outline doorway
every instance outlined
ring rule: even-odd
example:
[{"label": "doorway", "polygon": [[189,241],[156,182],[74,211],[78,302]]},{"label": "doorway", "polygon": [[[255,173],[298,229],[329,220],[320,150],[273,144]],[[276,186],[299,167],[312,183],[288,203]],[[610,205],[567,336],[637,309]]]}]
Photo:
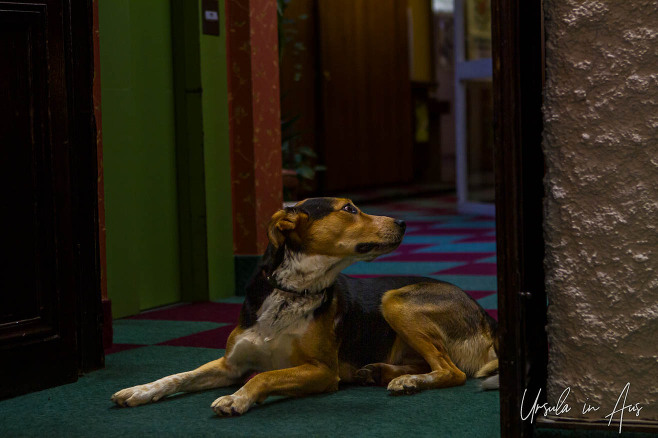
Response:
[{"label": "doorway", "polygon": [[[494,202],[493,133],[492,57],[491,12],[491,5],[489,0],[454,0],[454,67],[456,174],[456,190],[459,210],[465,213],[485,214],[493,216],[495,212]],[[442,12],[445,8],[445,2],[434,1],[432,6]]]},{"label": "doorway", "polygon": [[73,5],[64,1],[35,1],[30,3],[0,2],[0,110],[0,177],[3,181],[2,202],[5,221],[1,236],[0,299],[0,374],[8,379],[0,388],[0,399],[77,380],[79,374],[103,366],[104,358],[102,349],[96,177],[96,131],[93,118],[92,88],[93,68],[91,40],[91,4],[78,2]]}]

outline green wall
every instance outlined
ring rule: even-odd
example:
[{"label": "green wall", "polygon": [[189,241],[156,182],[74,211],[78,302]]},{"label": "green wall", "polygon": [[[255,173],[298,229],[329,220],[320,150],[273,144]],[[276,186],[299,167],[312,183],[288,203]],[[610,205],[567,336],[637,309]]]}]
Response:
[{"label": "green wall", "polygon": [[200,41],[203,121],[204,149],[206,189],[207,235],[209,286],[209,294],[212,299],[234,295],[234,271],[232,225],[231,180],[228,110],[228,96],[227,81],[224,0],[219,1],[220,20],[220,36],[201,35]]},{"label": "green wall", "polygon": [[[224,4],[220,2],[222,37],[200,35],[200,23],[193,23],[198,41],[184,42],[185,50],[201,55],[190,57],[198,66],[189,66],[202,77],[201,99],[189,99],[187,104],[201,108],[184,108],[183,117],[202,118],[203,123],[190,124],[198,133],[186,133],[186,142],[202,139],[203,145],[187,144],[191,150],[199,150],[196,166],[199,174],[204,173],[205,197],[189,211],[190,202],[204,187],[191,194],[177,193],[177,173],[184,167],[193,176],[195,163],[180,165],[181,149],[176,146],[176,115],[173,72],[171,6],[169,0],[114,0],[99,3],[99,18],[106,215],[108,296],[112,301],[113,317],[120,317],[136,313],[140,310],[180,301],[214,298],[233,295],[233,273],[230,184],[230,156],[228,130]],[[187,234],[178,229],[195,223],[178,219],[191,217],[199,221],[206,221],[207,254],[189,254],[190,250],[206,252],[202,245],[190,245]],[[181,273],[181,250],[188,261],[209,265],[198,271],[209,280],[192,282],[190,275]],[[199,5],[185,1],[185,7]]]},{"label": "green wall", "polygon": [[103,130],[103,159],[104,163],[107,247],[107,287],[115,318],[135,313],[139,310],[180,301],[178,257],[178,209],[176,195],[176,177],[173,86],[171,56],[171,20],[168,0],[134,1],[121,0],[108,2],[99,1],[99,23],[101,58],[101,79]]}]

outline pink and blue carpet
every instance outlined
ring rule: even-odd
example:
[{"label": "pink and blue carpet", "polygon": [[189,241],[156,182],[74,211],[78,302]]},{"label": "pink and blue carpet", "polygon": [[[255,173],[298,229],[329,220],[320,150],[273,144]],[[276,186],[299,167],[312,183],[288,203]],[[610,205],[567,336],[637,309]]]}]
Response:
[{"label": "pink and blue carpet", "polygon": [[[403,242],[397,250],[368,263],[361,262],[351,266],[344,271],[348,275],[365,278],[389,275],[419,275],[447,281],[459,286],[480,303],[485,310],[497,319],[495,222],[493,217],[457,214],[454,197],[442,196],[385,202],[361,207],[366,213],[392,216],[407,221],[407,230]],[[145,312],[133,317],[114,321],[115,343],[105,354],[152,345],[225,349],[228,336],[237,323],[242,297],[231,299],[214,302],[186,304]]]},{"label": "pink and blue carpet", "polygon": [[[82,376],[77,382],[7,400],[0,401],[0,436],[15,437],[130,437],[134,436],[181,437],[309,437],[353,436],[358,437],[406,436],[423,437],[500,437],[498,391],[481,392],[477,379],[469,379],[464,386],[424,392],[411,396],[391,397],[383,387],[344,386],[336,393],[284,400],[279,397],[272,397],[243,416],[235,418],[217,418],[210,408],[210,403],[219,396],[234,393],[236,386],[197,393],[175,395],[155,403],[132,409],[117,408],[108,398],[119,389],[155,380],[166,375],[192,369],[223,355],[227,336],[236,324],[242,299],[236,297],[216,302],[181,304],[114,321],[115,345],[107,351],[105,368]],[[358,263],[347,270],[350,275],[371,276],[407,274],[436,277],[459,285],[480,302],[492,315],[496,316],[494,224],[492,218],[457,215],[452,197],[436,197],[362,206],[366,212],[395,216],[408,221],[408,231],[403,243],[397,251],[370,263]]]}]

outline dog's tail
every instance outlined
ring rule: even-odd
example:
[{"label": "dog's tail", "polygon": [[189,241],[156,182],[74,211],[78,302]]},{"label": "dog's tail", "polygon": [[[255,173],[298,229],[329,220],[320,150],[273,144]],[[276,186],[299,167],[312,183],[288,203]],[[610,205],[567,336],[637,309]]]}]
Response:
[{"label": "dog's tail", "polygon": [[481,383],[481,389],[486,390],[494,390],[499,388],[498,359],[496,358],[486,363],[475,375],[476,378],[481,378],[486,377]]}]

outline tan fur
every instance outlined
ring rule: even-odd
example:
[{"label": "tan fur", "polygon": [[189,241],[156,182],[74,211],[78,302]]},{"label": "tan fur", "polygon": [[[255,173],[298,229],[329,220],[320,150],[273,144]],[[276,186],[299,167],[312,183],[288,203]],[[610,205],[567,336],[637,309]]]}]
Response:
[{"label": "tan fur", "polygon": [[[358,243],[367,242],[392,243],[396,236],[397,228],[394,223],[394,219],[389,217],[368,215],[357,209],[358,213],[354,215],[340,211],[341,207],[347,203],[351,203],[350,199],[338,198],[333,202],[336,213],[327,216],[320,221],[310,223],[304,220],[296,220],[297,226],[291,236],[293,240],[298,238],[303,242],[308,255],[319,254],[343,258],[349,258],[352,263],[360,259],[371,259],[387,251],[376,252],[365,256],[355,254],[353,250]],[[296,221],[285,219],[287,215],[280,216],[286,212],[282,210],[274,215],[277,220]],[[305,201],[301,201],[297,206],[303,205]]]},{"label": "tan fur", "polygon": [[388,388],[394,394],[415,392],[419,390],[455,386],[464,384],[466,380],[466,374],[455,365],[449,356],[445,344],[445,338],[443,331],[438,322],[429,317],[422,307],[415,309],[398,295],[407,288],[397,290],[387,292],[382,299],[382,311],[386,320],[404,342],[421,355],[431,369],[430,373],[420,374],[408,374],[397,377],[389,383]]},{"label": "tan fur", "polygon": [[290,367],[261,373],[256,375],[234,394],[218,398],[211,406],[218,415],[232,415],[244,413],[255,403],[264,401],[268,396],[275,395],[291,396],[295,397],[315,393],[337,391],[339,382],[337,353],[338,347],[332,337],[325,336],[327,332],[333,330],[333,321],[331,317],[335,312],[335,302],[334,309],[323,316],[312,321],[305,332],[299,338],[294,341],[290,356]]},{"label": "tan fur", "polygon": [[[302,253],[286,252],[282,263],[269,275],[277,282],[276,287],[266,298],[257,313],[256,323],[247,328],[238,327],[229,335],[225,356],[191,371],[172,375],[150,383],[120,390],[111,397],[120,406],[134,406],[151,402],[181,391],[195,391],[241,383],[254,372],[260,372],[233,394],[218,398],[210,406],[219,415],[240,415],[270,395],[299,396],[337,390],[339,381],[387,385],[393,395],[464,384],[467,376],[488,376],[497,370],[495,334],[482,327],[470,327],[453,340],[448,334],[460,329],[459,308],[470,312],[468,303],[458,306],[445,297],[460,291],[455,286],[435,283],[419,283],[385,293],[381,302],[382,315],[397,335],[385,362],[369,364],[359,369],[351,364],[339,361],[340,339],[336,337],[335,328],[338,318],[338,297],[334,296],[328,310],[315,317],[314,311],[325,302],[324,289],[332,284],[341,270],[355,261],[372,259],[397,247],[401,239],[399,228],[394,219],[340,210],[351,200],[333,199],[334,211],[317,220],[311,220],[309,215],[298,209],[282,210],[274,214],[268,228],[268,235],[273,246],[278,248],[285,242],[304,249]],[[376,248],[363,254],[356,251],[356,245],[376,243]],[[310,295],[289,292],[283,289],[311,291]]]},{"label": "tan fur", "polygon": [[[127,388],[116,393],[110,399],[121,406],[136,406],[157,401],[166,396],[180,392],[188,392],[232,385],[240,381],[246,371],[235,366],[223,357],[206,364],[192,371],[180,373],[162,378],[154,382]],[[238,327],[232,331],[227,342],[227,351],[232,347],[236,337],[243,331]]]}]

